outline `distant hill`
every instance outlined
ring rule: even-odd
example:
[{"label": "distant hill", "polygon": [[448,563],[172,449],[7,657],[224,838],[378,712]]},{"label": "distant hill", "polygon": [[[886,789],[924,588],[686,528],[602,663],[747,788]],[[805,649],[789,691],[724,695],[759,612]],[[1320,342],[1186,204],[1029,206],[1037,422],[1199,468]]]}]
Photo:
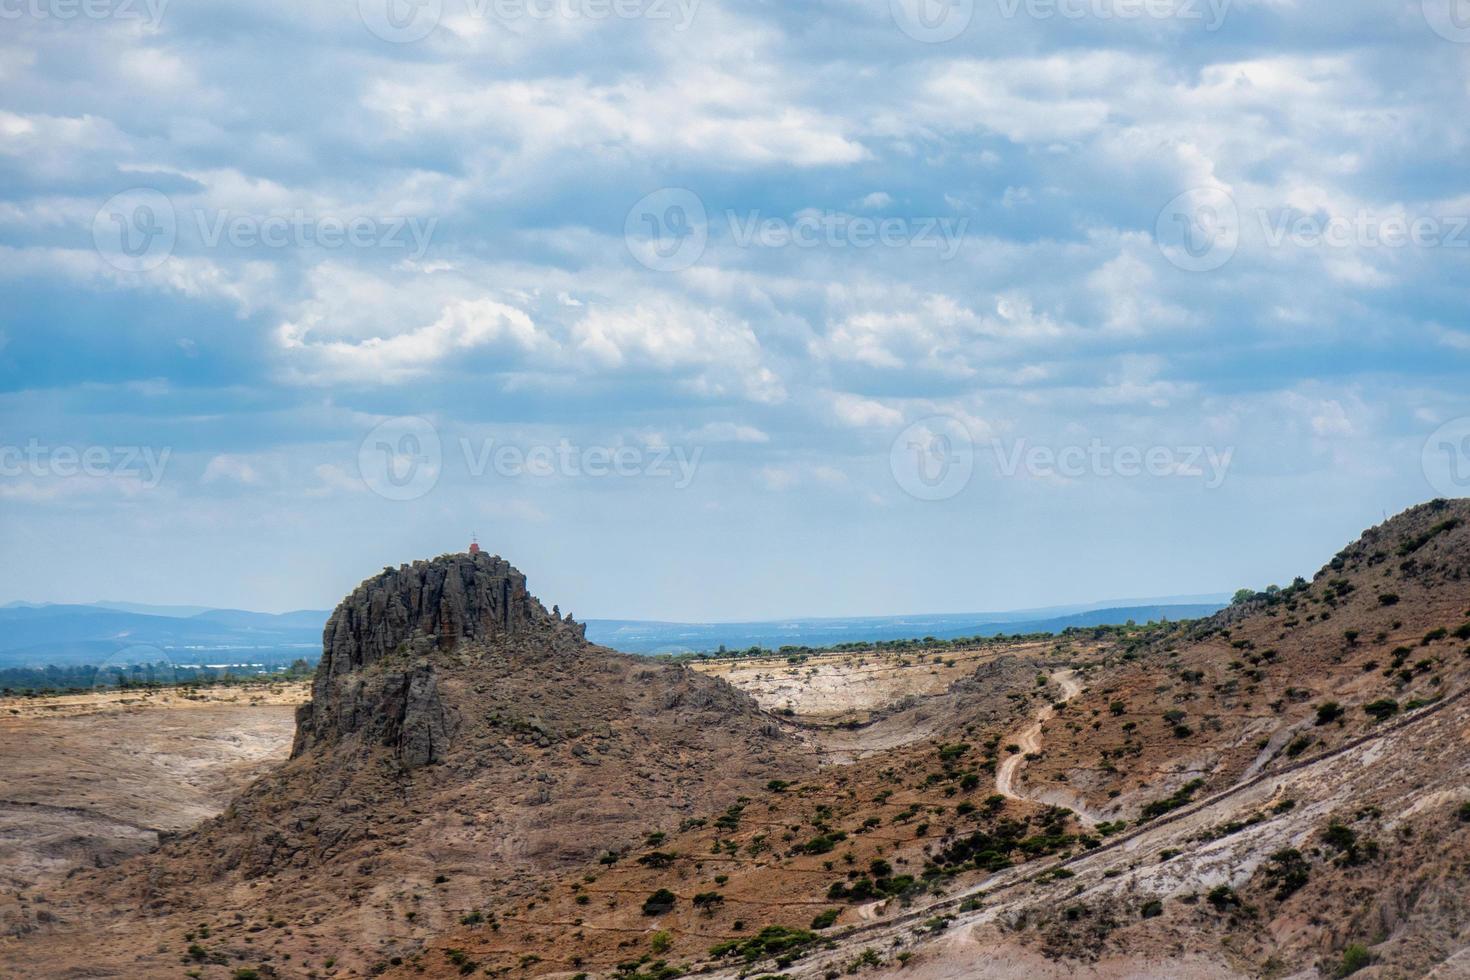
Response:
[{"label": "distant hill", "polygon": [[1211,615],[1229,603],[1224,597],[1211,601],[1188,603],[1160,603],[1092,608],[1051,615],[1037,615],[1047,610],[1000,613],[947,614],[877,617],[801,619],[779,621],[696,624],[622,620],[588,620],[588,639],[627,652],[650,654],[657,653],[712,652],[722,646],[735,651],[757,646],[775,649],[786,645],[820,647],[845,643],[932,637],[940,639],[1022,633],[1060,632],[1066,628],[1154,621],[1190,619]]},{"label": "distant hill", "polygon": [[[236,663],[286,663],[301,657],[314,662],[320,654],[322,631],[329,614],[326,610],[301,610],[277,614],[243,610],[114,602],[86,604],[36,604],[16,602],[0,607],[0,668],[97,664],[119,657],[165,659],[175,664]],[[1195,618],[1212,614],[1229,603],[1227,596],[1182,596],[1012,611],[875,617],[817,618],[719,623],[688,623],[611,619],[586,621],[589,640],[626,652],[644,654],[694,652],[790,645],[825,646],[848,642],[1054,632],[1070,627]]]},{"label": "distant hill", "polygon": [[276,615],[232,610],[209,610],[184,617],[121,610],[101,605],[55,605],[0,607],[0,668],[97,664],[124,658],[132,662],[165,660],[177,664],[238,663],[286,663],[299,658],[314,661],[319,655],[326,612],[301,612]]}]

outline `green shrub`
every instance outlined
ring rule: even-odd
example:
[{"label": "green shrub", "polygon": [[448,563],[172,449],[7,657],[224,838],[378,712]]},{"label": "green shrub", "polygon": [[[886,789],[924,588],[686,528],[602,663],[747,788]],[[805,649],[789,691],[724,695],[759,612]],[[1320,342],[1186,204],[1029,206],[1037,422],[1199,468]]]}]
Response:
[{"label": "green shrub", "polygon": [[667,889],[660,888],[649,896],[642,905],[642,914],[649,916],[663,915],[672,910],[678,898]]},{"label": "green shrub", "polygon": [[1231,907],[1238,907],[1240,903],[1239,899],[1232,888],[1227,885],[1219,885],[1210,891],[1206,897],[1207,901],[1218,910],[1222,911]]},{"label": "green shrub", "polygon": [[1351,944],[1343,952],[1342,961],[1335,972],[1337,977],[1346,977],[1368,966],[1372,960],[1371,954],[1363,944]]},{"label": "green shrub", "polygon": [[840,914],[841,910],[836,908],[823,911],[813,918],[810,928],[814,930],[822,930],[831,927],[836,921]]},{"label": "green shrub", "polygon": [[1372,702],[1364,706],[1364,711],[1378,721],[1383,721],[1397,713],[1399,709],[1399,704],[1395,699],[1384,698]]},{"label": "green shrub", "polygon": [[1169,797],[1151,802],[1145,805],[1141,814],[1142,819],[1152,819],[1184,806],[1191,802],[1195,793],[1204,785],[1203,779],[1196,778],[1186,784]]},{"label": "green shrub", "polygon": [[1264,869],[1265,878],[1275,889],[1275,895],[1278,900],[1285,900],[1306,884],[1309,880],[1310,872],[1309,866],[1300,851],[1293,849],[1284,849],[1273,854]]},{"label": "green shrub", "polygon": [[753,962],[767,956],[794,953],[819,938],[812,932],[773,925],[765,927],[755,936],[745,940],[733,940],[713,946],[710,950],[711,957],[719,959],[738,955],[747,962]]}]

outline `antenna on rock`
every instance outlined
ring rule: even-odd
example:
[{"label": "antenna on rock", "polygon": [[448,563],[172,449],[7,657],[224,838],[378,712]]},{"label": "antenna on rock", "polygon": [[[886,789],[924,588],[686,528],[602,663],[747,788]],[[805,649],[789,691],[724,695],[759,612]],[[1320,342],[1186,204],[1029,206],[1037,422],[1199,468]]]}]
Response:
[{"label": "antenna on rock", "polygon": [[474,555],[480,553],[481,549],[478,543],[477,537],[478,536],[472,533],[472,540],[469,546],[468,551],[469,554]]}]

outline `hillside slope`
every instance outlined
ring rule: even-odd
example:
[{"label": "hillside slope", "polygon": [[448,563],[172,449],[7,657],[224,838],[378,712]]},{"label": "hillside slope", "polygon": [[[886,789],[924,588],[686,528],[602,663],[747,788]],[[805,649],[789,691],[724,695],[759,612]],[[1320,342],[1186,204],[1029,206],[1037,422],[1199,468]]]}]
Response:
[{"label": "hillside slope", "polygon": [[[524,576],[498,557],[460,554],[387,570],[364,583],[336,609],[327,625],[311,703],[300,708],[291,762],[251,786],[219,817],[167,842],[157,853],[75,880],[39,907],[36,895],[9,911],[7,929],[27,942],[0,954],[0,975],[97,976],[96,963],[108,963],[112,976],[175,976],[191,944],[208,949],[197,965],[321,963],[330,958],[337,969],[362,970],[415,947],[418,937],[455,921],[489,894],[531,893],[546,872],[587,862],[691,811],[723,807],[779,773],[802,774],[809,758],[749,698],[719,680],[589,645],[579,625],[545,608],[526,591]],[[209,923],[216,943],[198,944],[198,922]],[[43,972],[36,957],[43,946],[56,951]]]}]

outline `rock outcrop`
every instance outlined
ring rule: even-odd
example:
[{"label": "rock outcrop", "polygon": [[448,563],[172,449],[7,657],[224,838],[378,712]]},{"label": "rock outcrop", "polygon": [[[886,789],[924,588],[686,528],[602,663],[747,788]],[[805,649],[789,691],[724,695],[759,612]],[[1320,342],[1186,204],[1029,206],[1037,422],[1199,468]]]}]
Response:
[{"label": "rock outcrop", "polygon": [[381,744],[394,749],[403,765],[416,766],[443,761],[459,722],[459,713],[442,699],[433,653],[450,653],[463,645],[472,653],[519,651],[530,656],[547,655],[561,642],[585,642],[584,627],[550,612],[527,591],[525,576],[505,560],[483,553],[466,553],[389,568],[362,583],[335,610],[324,628],[323,653],[314,682],[312,700],[298,711],[293,759],[317,744],[335,744],[354,737],[363,745]]},{"label": "rock outcrop", "polygon": [[[374,942],[380,958],[411,954],[426,929],[455,919],[487,895],[527,895],[539,890],[547,874],[633,847],[655,827],[675,827],[691,816],[719,813],[777,778],[804,777],[816,766],[779,722],[730,685],[677,664],[619,653],[587,642],[583,625],[546,608],[527,590],[525,577],[505,560],[485,554],[456,554],[386,570],[362,583],[336,608],[327,625],[310,703],[300,707],[291,760],[247,788],[219,817],[166,841],[159,851],[78,882],[77,908],[102,903],[149,909],[149,916],[194,915],[248,895],[250,906],[334,932],[343,957],[364,958]],[[359,907],[367,895],[384,908],[412,900],[414,919],[394,915],[391,935],[368,941]],[[151,948],[134,963],[135,975],[160,976],[166,957]]]}]

